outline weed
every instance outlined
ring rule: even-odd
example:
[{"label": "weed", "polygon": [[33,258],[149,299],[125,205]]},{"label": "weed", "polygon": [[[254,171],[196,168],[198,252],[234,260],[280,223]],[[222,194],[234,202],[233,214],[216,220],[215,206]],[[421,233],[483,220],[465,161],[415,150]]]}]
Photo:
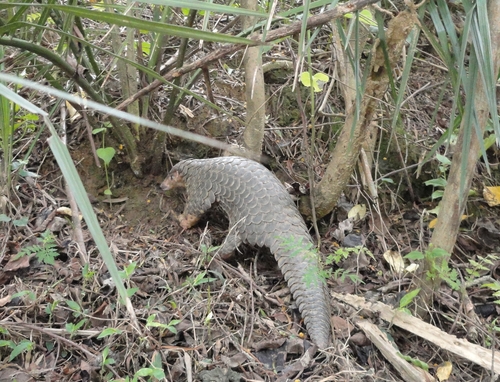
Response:
[{"label": "weed", "polygon": [[429,180],[423,183],[428,186],[432,186],[437,189],[432,194],[431,196],[432,200],[442,198],[444,191],[445,186],[446,188],[447,182],[446,175],[451,164],[451,162],[446,156],[436,153],[436,158],[439,162],[438,168],[439,172],[439,177],[437,178]]},{"label": "weed", "polygon": [[87,321],[88,320],[85,319],[81,320],[75,324],[71,323],[67,323],[65,326],[66,329],[70,336],[71,337],[76,334],[78,330],[80,330]]},{"label": "weed", "polygon": [[311,76],[311,73],[307,72],[302,72],[300,75],[300,80],[303,85],[307,87],[313,87],[314,92],[318,92],[322,91],[323,86],[329,81],[329,76],[321,72],[319,72]]},{"label": "weed", "polygon": [[35,345],[32,341],[27,340],[23,340],[16,344],[14,341],[4,340],[0,340],[0,347],[8,347],[12,350],[9,357],[9,361],[13,361],[16,357],[22,353],[26,352],[30,352],[34,349]]},{"label": "weed", "polygon": [[407,306],[413,302],[413,301],[420,292],[421,288],[418,288],[407,293],[402,297],[399,303],[399,309],[407,313],[407,314],[411,314],[411,312],[405,307]]},{"label": "weed", "polygon": [[140,369],[135,373],[133,377],[128,377],[128,376],[123,379],[118,380],[110,379],[110,382],[138,382],[139,380],[143,381],[145,377],[149,377],[146,381],[156,381],[165,380],[166,378],[162,365],[162,361],[160,353],[154,353],[152,361],[149,367]]},{"label": "weed", "polygon": [[86,263],[83,268],[82,271],[82,276],[85,281],[89,281],[92,280],[95,275],[95,271],[91,271],[89,268],[89,267],[88,263]]},{"label": "weed", "polygon": [[[130,264],[121,271],[119,271],[119,277],[123,280],[129,281],[137,266],[137,262],[131,262]],[[132,288],[128,288],[126,289],[127,295],[129,298],[133,296],[139,289],[140,288],[134,287]]]},{"label": "weed", "polygon": [[212,282],[217,280],[217,278],[210,277],[206,277],[207,275],[207,271],[201,271],[201,272],[197,274],[194,278],[192,277],[188,277],[185,282],[184,280],[183,286],[187,286],[191,289],[192,289],[203,284]]},{"label": "weed", "polygon": [[176,331],[175,325],[179,324],[181,320],[172,320],[167,324],[160,323],[155,321],[156,316],[154,313],[147,318],[146,327],[155,327],[160,329],[162,337],[163,333],[166,329],[172,333],[177,334],[177,329]]},{"label": "weed", "polygon": [[122,334],[123,332],[122,330],[115,328],[106,328],[99,334],[97,338],[99,339],[111,336],[117,334]]},{"label": "weed", "polygon": [[97,156],[103,160],[105,169],[107,188],[104,192],[105,195],[110,196],[112,195],[110,182],[109,177],[108,167],[111,161],[116,154],[116,150],[112,147],[105,147],[105,134],[108,129],[105,125],[104,127],[92,130],[92,134],[102,133],[102,147],[96,150]]},{"label": "weed", "polygon": [[[493,291],[493,297],[497,298],[500,297],[500,282],[496,280],[494,282],[490,283],[483,284],[482,286],[487,288]],[[495,303],[500,305],[500,299],[498,299],[494,301]]]},{"label": "weed", "polygon": [[21,249],[21,251],[17,254],[16,259],[20,258],[23,256],[28,255],[32,253],[36,254],[38,260],[46,264],[53,265],[56,257],[59,255],[57,251],[57,244],[53,235],[49,230],[47,230],[41,234],[41,238],[38,238],[39,244],[35,244]]},{"label": "weed", "polygon": [[[326,264],[329,265],[333,264],[338,265],[343,261],[354,255],[356,257],[364,253],[368,255],[372,258],[374,258],[374,254],[365,247],[361,246],[354,247],[343,247],[339,248],[332,254],[328,255],[326,260]],[[356,273],[352,273],[342,268],[338,268],[333,274],[334,278],[344,282],[346,278],[349,278],[353,283],[357,284],[363,282],[360,278]]]},{"label": "weed", "polygon": [[412,251],[404,257],[411,260],[425,260],[428,265],[428,270],[426,274],[427,279],[433,281],[441,278],[444,281],[454,290],[459,290],[460,286],[458,279],[458,274],[456,270],[451,268],[448,264],[448,260],[451,255],[443,249],[435,247],[436,248],[429,249],[423,253],[419,251]]},{"label": "weed", "polygon": [[107,347],[103,350],[102,355],[102,359],[101,366],[103,366],[110,365],[115,363],[115,361],[114,359],[109,357],[109,353],[110,351],[109,347]]},{"label": "weed", "polygon": [[80,306],[77,302],[70,300],[65,300],[66,303],[71,310],[73,310],[73,316],[77,318],[81,316],[82,312],[82,310]]},{"label": "weed", "polygon": [[47,304],[45,308],[45,312],[49,317],[49,321],[52,322],[53,313],[54,313],[56,309],[59,304],[59,300],[55,300],[51,303]]},{"label": "weed", "polygon": [[493,254],[489,254],[485,257],[478,255],[477,257],[477,261],[472,259],[469,260],[469,264],[465,270],[467,274],[466,281],[470,281],[480,277],[480,276],[486,272],[489,272],[494,265],[498,260],[499,256]]},{"label": "weed", "polygon": [[[413,260],[426,260],[429,264],[429,272],[428,270],[426,276],[430,281],[439,278],[443,280],[454,290],[459,290],[460,286],[460,282],[458,280],[458,274],[456,270],[449,267],[448,262],[450,255],[449,253],[439,248],[433,248],[432,250],[428,250],[424,253],[417,251],[412,251],[404,257]],[[487,266],[492,266],[498,259],[497,255],[490,254],[485,257],[481,256],[478,256],[478,260],[469,259],[469,263],[465,269],[467,274],[466,279],[467,281],[471,281],[481,276],[481,274],[490,270]],[[496,290],[494,284],[484,284],[492,290]],[[500,283],[498,289],[500,296]]]},{"label": "weed", "polygon": [[203,264],[209,264],[214,256],[216,254],[217,250],[221,248],[221,246],[208,246],[204,244],[200,244],[200,248],[199,248],[202,253],[202,256],[200,256],[200,263]]}]

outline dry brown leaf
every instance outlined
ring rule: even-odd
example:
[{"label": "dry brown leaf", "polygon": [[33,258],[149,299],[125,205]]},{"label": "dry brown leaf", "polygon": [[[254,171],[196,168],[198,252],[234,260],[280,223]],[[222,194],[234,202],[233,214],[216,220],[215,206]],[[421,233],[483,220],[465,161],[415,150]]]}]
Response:
[{"label": "dry brown leaf", "polygon": [[11,257],[11,258],[4,268],[4,271],[13,271],[24,268],[28,268],[29,266],[30,259],[36,255],[33,254],[31,255],[26,255],[22,256],[18,259],[15,259],[16,256]]},{"label": "dry brown leaf", "polygon": [[347,338],[352,330],[354,329],[354,326],[352,325],[346,320],[341,317],[337,316],[332,316],[331,319],[332,326],[335,332],[336,338]]},{"label": "dry brown leaf", "polygon": [[2,298],[0,298],[0,307],[2,307],[9,303],[11,301],[12,297],[10,294]]},{"label": "dry brown leaf", "polygon": [[0,382],[14,381],[23,382],[28,382],[35,381],[35,379],[23,370],[19,370],[16,368],[6,367],[5,369],[1,370],[0,371]]},{"label": "dry brown leaf", "polygon": [[384,259],[388,262],[391,267],[392,270],[397,273],[401,273],[405,268],[405,266],[404,261],[399,252],[388,250],[383,255]]}]

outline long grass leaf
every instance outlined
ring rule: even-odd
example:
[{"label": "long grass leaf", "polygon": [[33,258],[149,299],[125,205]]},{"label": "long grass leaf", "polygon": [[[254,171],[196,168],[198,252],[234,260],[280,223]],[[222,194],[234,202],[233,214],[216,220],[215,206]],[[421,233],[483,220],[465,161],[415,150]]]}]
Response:
[{"label": "long grass leaf", "polygon": [[91,204],[89,200],[85,189],[67,148],[60,139],[55,128],[50,121],[48,113],[34,105],[17,94],[4,85],[0,83],[0,91],[3,96],[10,99],[14,103],[31,112],[42,116],[52,136],[47,140],[61,171],[73,192],[76,201],[84,218],[90,232],[114,282],[118,292],[123,302],[127,307],[131,315],[135,316],[125,287],[121,278],[117,267]]},{"label": "long grass leaf", "polygon": [[[185,38],[223,43],[246,44],[254,44],[255,42],[244,38],[211,32],[202,31],[190,28],[141,19],[130,16],[122,15],[115,13],[102,12],[80,7],[64,5],[37,4],[37,6],[44,6],[77,16],[115,25],[160,33]],[[12,6],[12,3],[5,4],[0,4],[0,9],[5,9]]]},{"label": "long grass leaf", "polygon": [[0,81],[11,82],[57,97],[79,104],[119,118],[164,132],[176,136],[213,147],[219,149],[233,151],[233,148],[229,145],[219,141],[173,127],[160,124],[141,117],[136,116],[96,102],[87,99],[83,99],[56,89],[33,82],[13,75],[0,72]]}]

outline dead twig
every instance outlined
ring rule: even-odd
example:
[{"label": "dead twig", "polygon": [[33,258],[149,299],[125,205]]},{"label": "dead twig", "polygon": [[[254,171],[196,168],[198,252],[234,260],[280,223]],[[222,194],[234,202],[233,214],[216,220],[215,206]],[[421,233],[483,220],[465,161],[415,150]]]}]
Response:
[{"label": "dead twig", "polygon": [[[404,312],[393,308],[383,303],[379,302],[374,303],[368,302],[362,297],[351,295],[343,295],[338,293],[332,292],[332,296],[336,299],[352,306],[360,310],[366,310],[375,313],[378,317],[391,324],[397,326],[438,346],[443,349],[466,359],[480,366],[497,374],[500,374],[500,354],[496,353],[493,349],[487,349],[481,346],[471,343],[465,339],[460,339],[453,335],[447,334],[438,328]],[[365,324],[364,329],[368,328]]]}]

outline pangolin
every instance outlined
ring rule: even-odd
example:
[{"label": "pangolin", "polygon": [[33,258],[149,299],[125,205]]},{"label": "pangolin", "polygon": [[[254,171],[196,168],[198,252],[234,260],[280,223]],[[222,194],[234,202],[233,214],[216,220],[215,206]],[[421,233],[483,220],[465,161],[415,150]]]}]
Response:
[{"label": "pangolin", "polygon": [[262,165],[252,160],[236,157],[218,157],[220,158],[184,160],[175,165],[161,185],[163,191],[185,186],[187,193],[187,202],[183,213],[179,217],[180,224],[186,230],[197,223],[202,214],[208,210],[216,201],[228,215],[230,226],[229,234],[218,252],[223,256],[231,253],[242,243],[263,247],[268,247],[275,258],[286,280],[303,318],[311,340],[322,350],[329,346],[331,336],[330,307],[327,289],[324,278],[320,273],[321,268],[318,253],[312,250],[313,242],[306,226],[291,197],[276,176]]}]

